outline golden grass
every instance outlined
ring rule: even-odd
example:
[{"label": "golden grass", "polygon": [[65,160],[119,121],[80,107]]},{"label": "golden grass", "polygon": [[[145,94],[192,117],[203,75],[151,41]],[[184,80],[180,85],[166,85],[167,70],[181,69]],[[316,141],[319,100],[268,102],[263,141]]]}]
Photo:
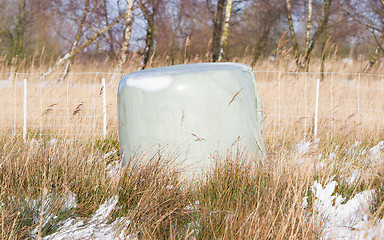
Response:
[{"label": "golden grass", "polygon": [[[264,165],[253,165],[245,159],[241,153],[227,157],[218,158],[209,174],[196,179],[192,182],[180,177],[179,167],[167,153],[141,159],[141,163],[133,168],[128,166],[112,176],[108,176],[108,165],[119,161],[118,144],[115,137],[109,136],[106,140],[77,138],[70,140],[60,137],[55,144],[48,138],[23,140],[19,137],[0,137],[0,149],[1,223],[1,239],[28,238],[33,229],[39,228],[42,236],[54,233],[66,218],[82,218],[86,220],[103,203],[114,196],[120,197],[118,203],[109,219],[112,221],[120,217],[125,217],[131,221],[127,228],[116,229],[117,233],[124,231],[126,235],[139,236],[148,239],[318,239],[321,233],[321,224],[315,220],[316,212],[312,204],[313,194],[310,189],[315,179],[324,185],[332,179],[339,183],[336,189],[337,193],[348,199],[365,189],[378,189],[377,194],[371,207],[372,219],[382,218],[384,194],[382,190],[383,164],[364,152],[377,143],[379,136],[366,138],[349,135],[340,135],[331,137],[322,135],[317,147],[313,147],[302,156],[296,150],[297,137],[294,131],[281,138],[266,139],[268,158]],[[76,194],[76,207],[65,208],[69,192]],[[356,169],[362,173],[352,184],[346,180]],[[303,197],[308,197],[310,203],[306,209],[302,207]],[[353,140],[359,140],[360,144],[356,145]]]}]

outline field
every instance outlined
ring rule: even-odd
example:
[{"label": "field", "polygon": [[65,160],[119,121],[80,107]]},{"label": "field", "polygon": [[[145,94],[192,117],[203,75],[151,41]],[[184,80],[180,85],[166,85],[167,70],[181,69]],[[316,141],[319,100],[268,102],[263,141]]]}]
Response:
[{"label": "field", "polygon": [[[26,141],[22,137],[22,120],[14,118],[16,105],[16,116],[22,116],[22,100],[16,102],[12,100],[23,95],[23,88],[12,87],[13,91],[0,90],[2,98],[1,109],[11,120],[2,120],[2,135],[0,139],[1,233],[2,239],[179,239],[332,239],[343,237],[349,239],[379,239],[384,237],[383,219],[384,215],[383,159],[384,151],[382,114],[384,100],[382,76],[379,70],[373,75],[349,74],[360,65],[348,65],[341,62],[329,62],[325,80],[320,84],[319,134],[313,138],[317,74],[290,73],[291,66],[268,63],[262,63],[254,68],[260,93],[263,99],[265,121],[264,137],[268,155],[265,164],[259,165],[244,160],[244,154],[239,152],[226,156],[218,156],[211,173],[192,182],[180,177],[181,168],[173,160],[172,153],[163,152],[159,155],[149,156],[144,153],[140,157],[148,164],[120,169],[115,112],[109,109],[108,133],[103,139],[101,128],[102,111],[94,106],[100,106],[100,84],[80,90],[81,94],[72,93],[65,88],[52,88],[63,93],[46,88],[33,88],[39,84],[39,78],[30,81],[28,115],[37,118],[29,122],[30,126]],[[103,72],[110,73],[112,69],[98,67],[73,69],[71,83],[84,84],[91,80],[76,78],[76,72]],[[109,108],[114,109],[114,93],[118,80],[117,76],[107,94]],[[84,106],[77,114],[73,113],[82,101]],[[25,69],[25,72],[44,71],[41,69]],[[52,111],[45,112],[51,104],[56,104]],[[2,73],[7,73],[11,70],[3,68]],[[127,72],[133,71],[136,67],[130,67]],[[87,116],[92,116],[91,121],[87,120]]]}]

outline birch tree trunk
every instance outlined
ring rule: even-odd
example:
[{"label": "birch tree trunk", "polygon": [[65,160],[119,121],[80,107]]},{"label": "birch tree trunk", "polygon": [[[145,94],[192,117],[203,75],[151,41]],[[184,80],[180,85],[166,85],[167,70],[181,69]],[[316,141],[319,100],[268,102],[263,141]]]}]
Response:
[{"label": "birch tree trunk", "polygon": [[325,80],[324,79],[324,70],[326,51],[326,45],[328,41],[327,33],[327,29],[329,18],[330,7],[332,3],[333,0],[324,0],[323,7],[323,14],[322,31],[322,38],[321,55],[321,67],[320,65],[321,81]]},{"label": "birch tree trunk", "polygon": [[225,52],[227,47],[227,42],[229,30],[229,25],[231,17],[232,8],[233,2],[233,0],[227,0],[226,6],[225,9],[225,13],[224,24],[221,36],[220,43],[220,50],[218,58],[218,62],[221,62],[222,58],[226,56]]},{"label": "birch tree trunk", "polygon": [[381,50],[382,50],[381,44],[382,45],[384,41],[384,31],[382,32],[377,44],[378,44],[376,48],[375,49],[374,53],[371,57],[367,65],[365,66],[364,71],[365,72],[369,72],[370,70],[377,61],[379,57],[380,51]]},{"label": "birch tree trunk", "polygon": [[[375,49],[374,53],[371,57],[368,63],[364,68],[364,72],[369,72],[370,70],[377,61],[379,59],[380,51],[381,50],[383,51],[382,45],[384,41],[384,31],[382,28],[381,34],[379,40],[376,39],[378,38],[374,35],[374,37],[377,43],[377,47]],[[384,0],[380,0],[382,11],[384,11]],[[374,30],[373,33],[374,34]]]},{"label": "birch tree trunk", "polygon": [[[308,0],[308,8],[307,23],[306,30],[305,47],[304,56],[307,56],[309,51],[310,33],[310,31],[312,23],[312,0]],[[308,69],[308,62],[305,62],[304,65],[305,65],[305,69]]]},{"label": "birch tree trunk", "polygon": [[220,43],[223,29],[224,17],[224,9],[226,1],[227,0],[218,0],[216,13],[213,19],[213,30],[212,47],[212,51],[211,49],[212,55],[212,61],[215,62],[218,60],[219,55],[221,47],[220,48]]},{"label": "birch tree trunk", "polygon": [[122,71],[121,70],[122,66],[126,63],[127,59],[127,54],[131,37],[132,26],[133,18],[133,12],[134,0],[127,0],[127,4],[125,14],[125,23],[124,36],[120,55],[118,63],[116,68],[114,72]]},{"label": "birch tree trunk", "polygon": [[296,37],[291,14],[292,10],[291,0],[286,0],[287,10],[287,16],[289,28],[292,45],[294,52],[295,60],[298,65],[299,55],[299,49]]}]

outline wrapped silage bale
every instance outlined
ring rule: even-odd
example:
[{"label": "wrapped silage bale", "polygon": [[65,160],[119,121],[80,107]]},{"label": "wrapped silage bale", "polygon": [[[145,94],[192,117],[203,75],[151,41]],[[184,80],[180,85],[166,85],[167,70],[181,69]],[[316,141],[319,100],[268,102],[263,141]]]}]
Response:
[{"label": "wrapped silage bale", "polygon": [[261,101],[258,94],[254,74],[251,68],[244,64],[230,63],[199,63],[156,68],[135,72],[124,76],[120,81],[118,92],[118,111],[120,151],[123,166],[129,163],[135,165],[132,155],[139,150],[143,153],[155,152],[164,146],[179,153],[174,161],[180,162],[183,170],[195,173],[207,170],[212,166],[214,156],[219,155],[224,156],[231,152],[247,152],[249,157],[257,162],[262,162],[266,154],[262,135],[263,121]]}]

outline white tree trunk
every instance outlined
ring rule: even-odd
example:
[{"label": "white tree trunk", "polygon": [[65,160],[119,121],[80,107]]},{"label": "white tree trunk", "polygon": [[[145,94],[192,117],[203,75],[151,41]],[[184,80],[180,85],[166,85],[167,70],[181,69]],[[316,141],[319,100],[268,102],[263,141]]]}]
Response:
[{"label": "white tree trunk", "polygon": [[233,0],[227,0],[227,2],[225,10],[225,15],[223,29],[220,41],[220,51],[218,59],[218,62],[221,62],[222,59],[225,55],[224,50],[226,49],[228,36],[229,30],[229,25],[231,17],[232,8],[233,2]]},{"label": "white tree trunk", "polygon": [[127,0],[127,4],[125,14],[125,25],[124,36],[121,51],[119,60],[116,68],[114,72],[120,71],[122,66],[126,63],[127,59],[127,52],[128,50],[131,37],[132,24],[133,20],[133,14],[134,0]]},{"label": "white tree trunk", "polygon": [[308,54],[310,38],[310,31],[312,23],[312,0],[308,0],[308,8],[307,23],[306,30],[305,51],[304,55],[306,55]]}]

